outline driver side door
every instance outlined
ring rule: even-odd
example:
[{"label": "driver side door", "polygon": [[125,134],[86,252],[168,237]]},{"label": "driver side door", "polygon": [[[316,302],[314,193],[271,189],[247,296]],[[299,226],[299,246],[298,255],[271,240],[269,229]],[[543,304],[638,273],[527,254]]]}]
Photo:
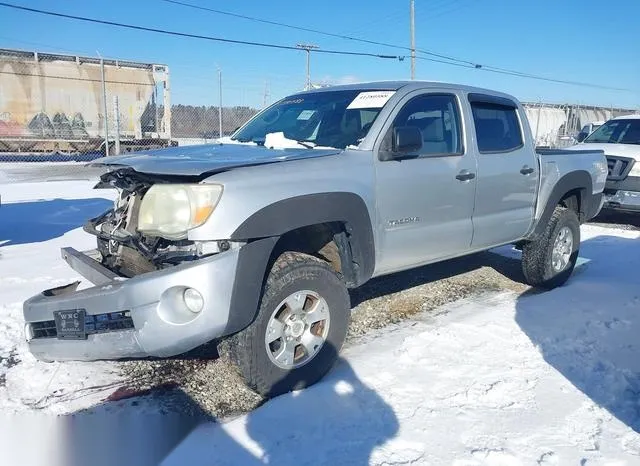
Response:
[{"label": "driver side door", "polygon": [[[462,254],[470,249],[473,234],[472,219],[475,197],[477,167],[475,153],[467,148],[469,144],[464,131],[466,125],[461,104],[461,96],[449,90],[427,92],[423,90],[410,93],[399,102],[383,131],[383,137],[374,148],[374,160],[376,179],[379,248],[376,260],[376,274],[390,273],[399,270]],[[391,154],[394,129],[408,126],[418,127],[422,136],[422,147],[413,153],[403,154]]]}]

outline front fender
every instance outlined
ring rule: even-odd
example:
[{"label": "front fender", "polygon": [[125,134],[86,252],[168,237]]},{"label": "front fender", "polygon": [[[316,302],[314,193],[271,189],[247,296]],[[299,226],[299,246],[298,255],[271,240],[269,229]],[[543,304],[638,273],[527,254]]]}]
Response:
[{"label": "front fender", "polygon": [[375,250],[373,230],[370,215],[364,200],[356,194],[348,192],[325,192],[292,197],[271,204],[257,211],[244,221],[233,233],[230,239],[236,241],[242,241],[259,238],[272,237],[279,237],[290,231],[304,227],[319,224],[333,222],[341,222],[345,224],[356,271],[356,286],[366,282],[373,274],[375,263]]}]

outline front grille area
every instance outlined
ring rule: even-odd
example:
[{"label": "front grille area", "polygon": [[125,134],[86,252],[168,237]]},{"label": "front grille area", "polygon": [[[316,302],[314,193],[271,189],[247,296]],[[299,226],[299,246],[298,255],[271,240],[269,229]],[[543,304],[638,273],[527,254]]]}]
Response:
[{"label": "front grille area", "polygon": [[619,157],[611,156],[607,156],[608,174],[608,180],[620,180],[624,179],[627,175],[628,170],[630,166],[631,159]]},{"label": "front grille area", "polygon": [[[85,329],[86,335],[131,329],[135,328],[129,311],[117,312],[85,316]],[[30,324],[32,333],[34,339],[43,338],[53,338],[57,337],[57,331],[54,319],[48,321],[34,322]]]},{"label": "front grille area", "polygon": [[85,330],[87,334],[102,333],[113,331],[124,330],[133,328],[133,321],[128,310],[120,312],[92,315],[87,315],[85,318]]},{"label": "front grille area", "polygon": [[55,323],[54,319],[49,321],[44,321],[31,323],[31,329],[33,334],[33,338],[48,338],[57,336],[57,332]]}]

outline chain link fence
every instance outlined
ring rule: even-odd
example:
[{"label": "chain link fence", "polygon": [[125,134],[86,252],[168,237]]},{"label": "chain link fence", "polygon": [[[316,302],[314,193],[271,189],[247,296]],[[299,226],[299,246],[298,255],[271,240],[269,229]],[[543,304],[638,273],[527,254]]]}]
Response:
[{"label": "chain link fence", "polygon": [[[107,156],[125,154],[142,150],[214,142],[221,136],[228,136],[260,110],[247,105],[233,106],[172,104],[171,83],[168,66],[163,64],[134,62],[83,56],[0,49],[0,183],[29,179],[29,173],[36,173],[39,178],[82,176],[87,162]],[[216,89],[212,87],[210,95],[202,96],[203,100],[212,101],[217,99]]]}]

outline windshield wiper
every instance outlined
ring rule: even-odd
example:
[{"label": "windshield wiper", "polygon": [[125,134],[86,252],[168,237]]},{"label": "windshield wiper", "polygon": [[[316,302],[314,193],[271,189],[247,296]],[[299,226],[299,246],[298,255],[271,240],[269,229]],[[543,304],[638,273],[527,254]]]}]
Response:
[{"label": "windshield wiper", "polygon": [[317,146],[317,144],[311,141],[301,140],[294,140],[294,141],[308,149],[312,149]]}]

